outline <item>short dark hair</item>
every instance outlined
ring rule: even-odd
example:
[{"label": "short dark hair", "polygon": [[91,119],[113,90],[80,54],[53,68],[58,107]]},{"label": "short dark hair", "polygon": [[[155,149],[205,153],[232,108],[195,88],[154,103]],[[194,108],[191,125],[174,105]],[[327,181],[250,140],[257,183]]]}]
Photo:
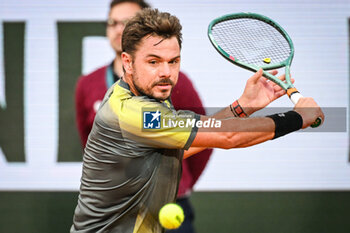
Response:
[{"label": "short dark hair", "polygon": [[148,8],[152,7],[149,4],[143,0],[112,0],[110,4],[110,11],[115,5],[119,5],[118,4],[126,2],[131,3],[135,3],[139,5],[141,9]]},{"label": "short dark hair", "polygon": [[146,8],[136,14],[133,18],[128,21],[123,32],[122,39],[122,46],[123,52],[129,53],[133,56],[137,46],[144,37],[148,35],[156,35],[167,39],[175,36],[177,39],[181,49],[182,37],[182,32],[181,34],[182,27],[177,17],[170,14],[166,12],[161,12],[156,9]]}]

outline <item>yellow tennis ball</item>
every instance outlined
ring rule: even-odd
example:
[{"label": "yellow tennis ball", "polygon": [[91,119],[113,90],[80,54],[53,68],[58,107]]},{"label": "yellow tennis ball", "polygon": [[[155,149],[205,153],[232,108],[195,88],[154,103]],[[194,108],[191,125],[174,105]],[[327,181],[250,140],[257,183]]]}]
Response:
[{"label": "yellow tennis ball", "polygon": [[185,218],[183,210],[178,204],[172,203],[170,203],[165,205],[160,209],[159,214],[159,221],[162,226],[167,229],[175,229],[181,226],[181,225]]}]

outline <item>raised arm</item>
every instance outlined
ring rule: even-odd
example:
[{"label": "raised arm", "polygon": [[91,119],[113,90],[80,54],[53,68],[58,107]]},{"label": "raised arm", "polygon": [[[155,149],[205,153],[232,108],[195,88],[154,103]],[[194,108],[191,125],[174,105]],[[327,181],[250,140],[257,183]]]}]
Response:
[{"label": "raised arm", "polygon": [[[199,128],[191,147],[203,147],[222,148],[226,149],[233,148],[246,147],[258,144],[268,140],[276,138],[297,130],[301,128],[305,128],[311,125],[318,116],[324,119],[324,115],[322,111],[315,101],[311,98],[302,98],[295,106],[293,111],[281,114],[277,114],[265,117],[243,118],[238,118],[233,116],[229,106],[219,112],[211,116],[201,116],[201,121],[205,121],[210,118],[216,119],[220,119],[221,123],[221,127]],[[268,105],[269,103],[283,95],[284,91],[264,79],[260,70],[248,80],[244,93],[238,100],[244,105],[243,109],[249,114]],[[191,153],[191,149],[184,153],[188,157]],[[194,148],[193,150],[199,150]]]}]

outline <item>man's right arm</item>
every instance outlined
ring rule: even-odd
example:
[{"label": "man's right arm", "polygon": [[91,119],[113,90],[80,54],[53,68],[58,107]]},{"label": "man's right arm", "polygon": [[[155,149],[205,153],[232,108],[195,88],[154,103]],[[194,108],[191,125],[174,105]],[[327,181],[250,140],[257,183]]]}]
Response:
[{"label": "man's right arm", "polygon": [[[191,147],[198,147],[221,148],[225,149],[246,147],[254,145],[272,139],[274,135],[274,130],[275,126],[273,120],[264,116],[259,118],[233,118],[221,119],[221,128],[199,128]],[[202,116],[201,119],[203,121],[207,120],[207,117]]]},{"label": "man's right arm", "polygon": [[[279,117],[276,113],[276,117],[236,118],[221,119],[221,128],[199,128],[191,147],[204,147],[221,148],[225,149],[246,147],[258,144],[272,139],[277,135],[281,134],[282,136],[293,131],[310,126],[318,116],[324,119],[323,112],[317,104],[312,98],[302,98],[296,105],[293,113],[282,115],[279,121],[273,120]],[[294,121],[302,121],[295,124],[301,125],[297,128],[293,127],[289,131],[288,127],[292,127],[295,122],[289,121],[291,118]],[[209,118],[206,116],[201,116],[201,120],[204,121]],[[214,114],[212,118],[217,117]],[[284,132],[275,132],[282,130]]]}]

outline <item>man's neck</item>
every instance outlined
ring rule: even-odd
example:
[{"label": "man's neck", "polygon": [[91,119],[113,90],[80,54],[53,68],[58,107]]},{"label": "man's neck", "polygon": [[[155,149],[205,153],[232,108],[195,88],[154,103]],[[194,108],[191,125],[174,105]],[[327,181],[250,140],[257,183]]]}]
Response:
[{"label": "man's neck", "polygon": [[126,73],[125,73],[123,77],[122,76],[123,81],[127,83],[129,86],[130,90],[135,96],[139,96],[141,95],[137,90],[134,85],[133,81],[132,80],[132,76]]}]

